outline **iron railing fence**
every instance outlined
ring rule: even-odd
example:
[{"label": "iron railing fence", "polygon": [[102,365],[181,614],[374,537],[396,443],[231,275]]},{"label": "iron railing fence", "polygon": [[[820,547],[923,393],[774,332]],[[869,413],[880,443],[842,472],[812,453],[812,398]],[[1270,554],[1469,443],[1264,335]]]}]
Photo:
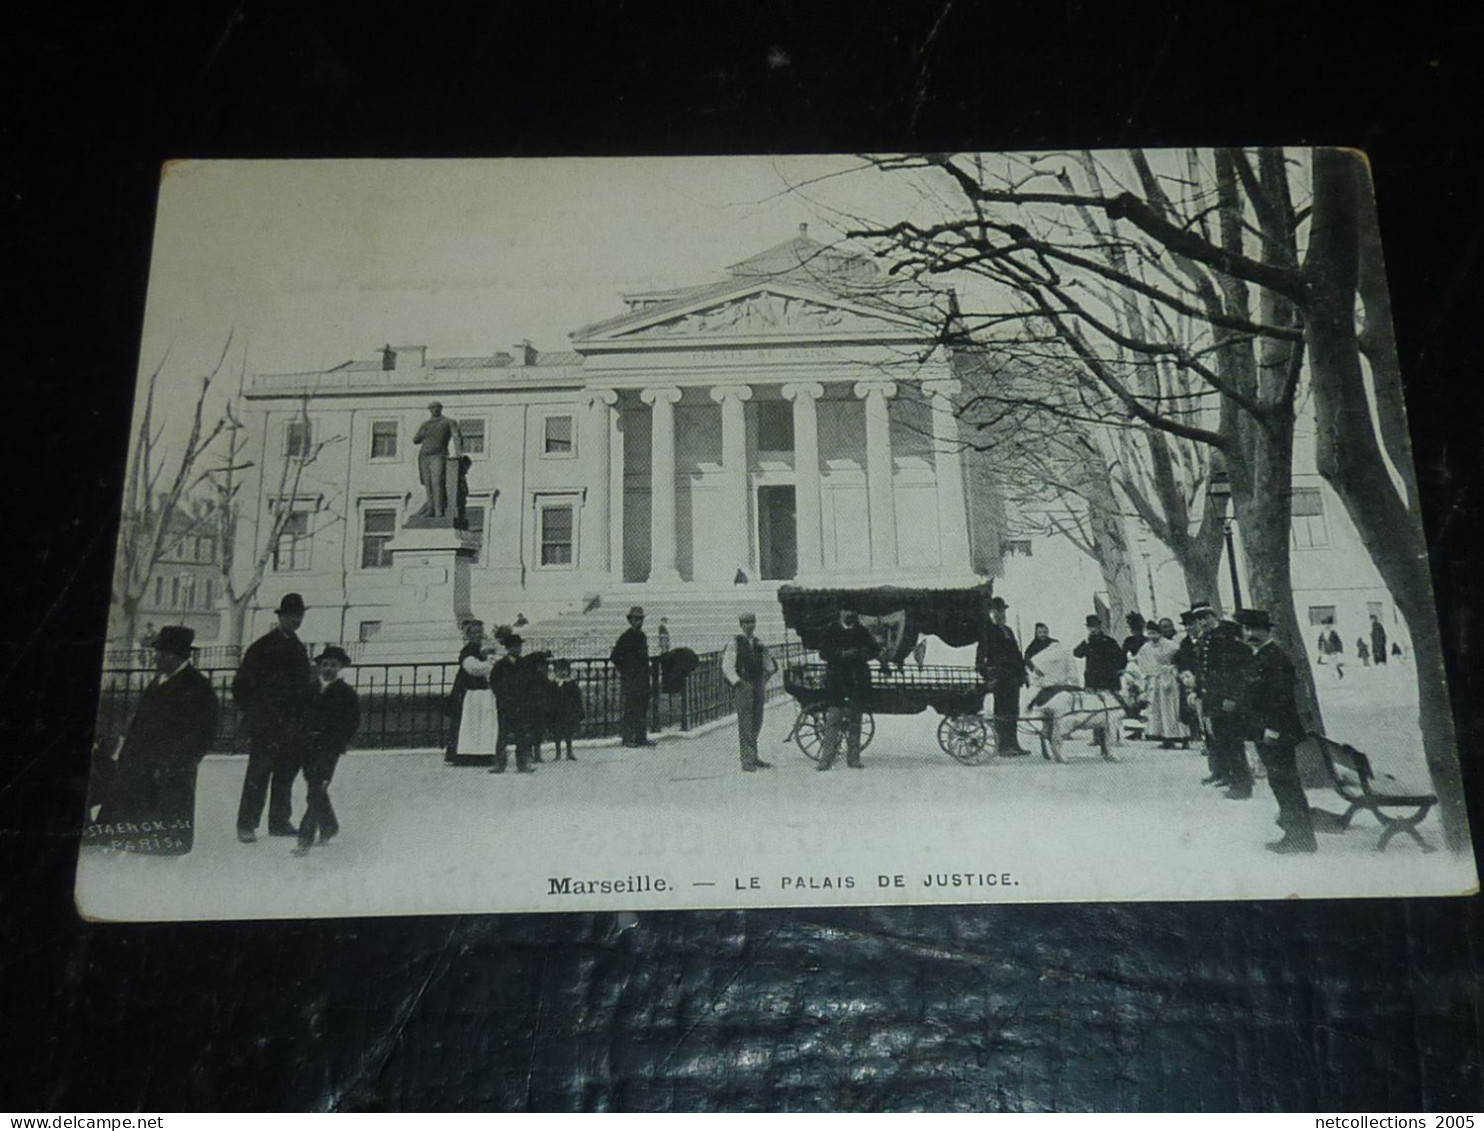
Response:
[{"label": "iron railing fence", "polygon": [[[448,744],[452,720],[451,691],[457,667],[456,663],[356,664],[342,674],[360,696],[361,725],[353,746],[360,749],[443,748]],[[650,726],[653,731],[691,730],[735,712],[732,692],[722,673],[722,652],[703,653],[678,693],[666,693],[662,687],[660,657],[651,658]],[[618,735],[622,708],[619,675],[606,658],[571,658],[571,670],[583,693],[585,711],[578,738],[602,738]],[[104,669],[96,731],[99,744],[110,745],[123,735],[139,697],[153,677],[153,672],[134,666]],[[217,695],[220,707],[219,729],[213,751],[245,754],[248,740],[230,690],[236,667],[201,667]],[[768,687],[771,698],[783,693],[782,670],[802,657],[802,647],[793,642],[774,648],[780,670]]]}]

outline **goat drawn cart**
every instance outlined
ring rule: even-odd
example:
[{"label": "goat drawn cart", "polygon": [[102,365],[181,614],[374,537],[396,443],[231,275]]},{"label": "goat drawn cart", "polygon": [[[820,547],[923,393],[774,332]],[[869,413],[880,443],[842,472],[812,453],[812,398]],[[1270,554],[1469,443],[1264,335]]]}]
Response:
[{"label": "goat drawn cart", "polygon": [[[841,607],[855,609],[878,643],[879,657],[870,664],[870,687],[861,708],[861,747],[864,751],[875,734],[875,715],[914,715],[930,708],[941,716],[936,736],[942,750],[961,764],[977,765],[996,755],[993,729],[982,713],[986,688],[974,667],[922,664],[926,636],[936,636],[954,648],[977,643],[990,593],[986,586],[977,584],[958,588],[809,588],[785,584],[777,593],[786,626],[814,654],[839,617]],[[798,702],[799,712],[785,741],[794,741],[809,759],[819,760],[825,725],[825,665],[816,659],[787,663],[783,673],[785,690]]]}]

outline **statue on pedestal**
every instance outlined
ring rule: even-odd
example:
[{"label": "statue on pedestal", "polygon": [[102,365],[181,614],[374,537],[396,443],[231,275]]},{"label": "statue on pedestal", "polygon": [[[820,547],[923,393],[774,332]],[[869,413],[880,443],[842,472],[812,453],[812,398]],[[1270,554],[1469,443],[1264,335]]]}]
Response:
[{"label": "statue on pedestal", "polygon": [[412,440],[419,446],[418,459],[419,480],[425,491],[425,503],[408,521],[434,519],[443,521],[418,523],[422,525],[451,526],[462,510],[459,486],[464,460],[462,438],[457,422],[443,416],[441,402],[434,401],[429,406],[430,417],[420,425]]}]

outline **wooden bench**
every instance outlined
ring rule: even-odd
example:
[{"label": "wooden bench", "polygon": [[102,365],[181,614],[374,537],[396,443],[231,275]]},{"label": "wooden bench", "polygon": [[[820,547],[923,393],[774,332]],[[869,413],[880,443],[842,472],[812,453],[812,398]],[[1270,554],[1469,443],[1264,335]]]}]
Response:
[{"label": "wooden bench", "polygon": [[1320,831],[1342,831],[1348,828],[1354,816],[1363,810],[1372,813],[1383,829],[1376,850],[1384,852],[1392,839],[1401,832],[1409,836],[1427,853],[1437,850],[1419,834],[1417,827],[1426,817],[1438,800],[1435,794],[1410,792],[1390,774],[1375,774],[1368,756],[1353,747],[1311,732],[1300,744],[1313,743],[1321,756],[1337,793],[1349,805],[1344,815],[1327,814],[1335,827],[1329,827],[1322,811],[1316,811],[1316,828]]}]

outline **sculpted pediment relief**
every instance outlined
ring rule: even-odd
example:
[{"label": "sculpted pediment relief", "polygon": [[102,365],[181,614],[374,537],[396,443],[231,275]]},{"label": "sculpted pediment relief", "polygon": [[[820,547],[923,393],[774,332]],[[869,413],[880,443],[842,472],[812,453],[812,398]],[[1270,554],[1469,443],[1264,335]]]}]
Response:
[{"label": "sculpted pediment relief", "polygon": [[893,323],[820,302],[797,297],[761,292],[704,309],[690,312],[637,330],[627,337],[658,337],[716,335],[786,334],[820,332],[878,331],[893,328]]}]

